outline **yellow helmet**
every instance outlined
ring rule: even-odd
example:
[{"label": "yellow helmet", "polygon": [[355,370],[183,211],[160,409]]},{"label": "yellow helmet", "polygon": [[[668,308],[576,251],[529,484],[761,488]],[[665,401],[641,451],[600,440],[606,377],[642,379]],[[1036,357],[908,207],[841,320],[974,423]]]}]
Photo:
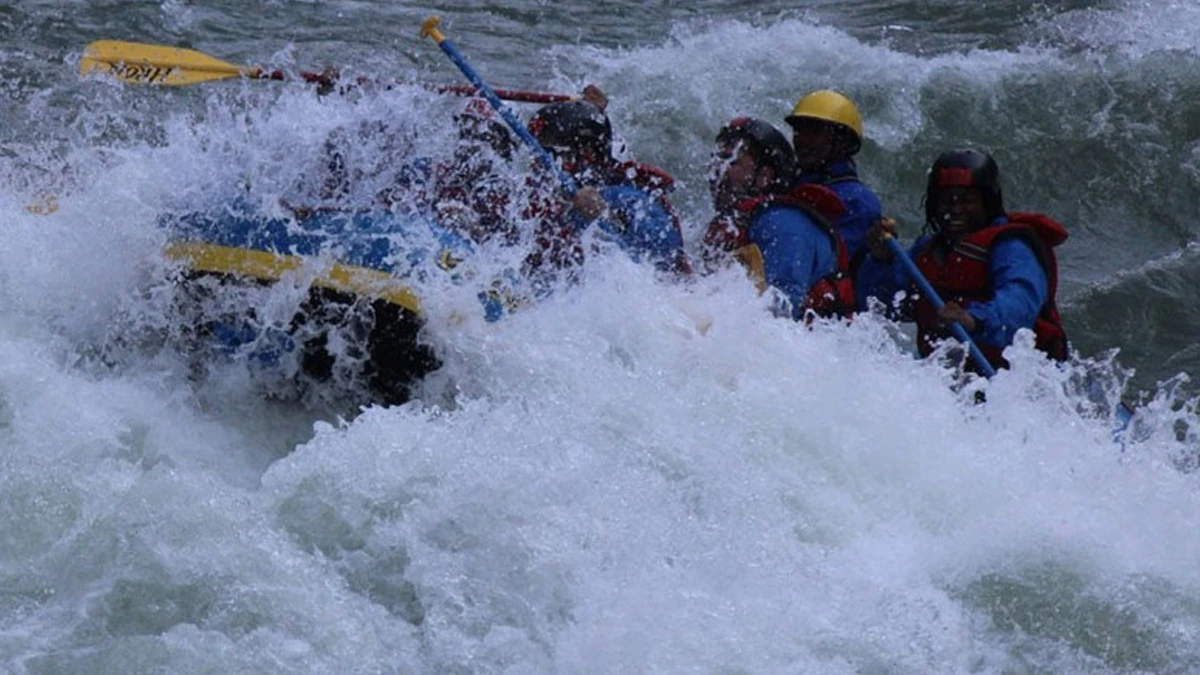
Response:
[{"label": "yellow helmet", "polygon": [[816,119],[839,125],[853,132],[857,144],[861,144],[863,136],[863,127],[860,113],[852,101],[840,93],[830,90],[819,90],[807,94],[798,100],[791,114],[784,119],[789,125],[793,125],[802,118]]}]

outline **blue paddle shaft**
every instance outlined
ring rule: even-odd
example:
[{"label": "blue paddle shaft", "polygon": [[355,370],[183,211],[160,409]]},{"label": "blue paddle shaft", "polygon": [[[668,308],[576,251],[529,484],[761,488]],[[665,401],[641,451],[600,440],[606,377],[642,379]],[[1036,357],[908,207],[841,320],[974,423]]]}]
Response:
[{"label": "blue paddle shaft", "polygon": [[556,175],[565,193],[570,197],[574,197],[578,190],[576,183],[572,178],[557,167],[553,158],[528,131],[524,126],[501,101],[490,86],[486,84],[449,39],[444,38],[436,43],[500,115],[514,132],[521,138],[543,164]]},{"label": "blue paddle shaft", "polygon": [[[925,277],[921,273],[912,260],[902,248],[894,237],[888,237],[887,241],[890,248],[905,267],[907,273],[915,282],[930,302],[940,311],[944,303]],[[971,356],[975,361],[984,375],[989,378],[995,376],[995,370],[960,323],[954,321],[951,325],[951,330],[959,341],[966,345]]]}]

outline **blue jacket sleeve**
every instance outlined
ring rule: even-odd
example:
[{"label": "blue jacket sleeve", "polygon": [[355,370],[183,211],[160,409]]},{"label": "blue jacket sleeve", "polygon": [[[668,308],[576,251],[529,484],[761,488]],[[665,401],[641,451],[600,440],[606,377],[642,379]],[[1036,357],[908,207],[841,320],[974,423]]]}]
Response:
[{"label": "blue jacket sleeve", "polygon": [[766,282],[783,293],[791,303],[793,318],[799,318],[800,310],[812,285],[823,277],[833,273],[837,266],[830,236],[796,208],[774,207],[756,217],[748,232],[749,241],[758,246],[762,254]]},{"label": "blue jacket sleeve", "polygon": [[1008,238],[996,242],[992,248],[989,270],[994,290],[994,298],[987,302],[970,304],[968,311],[979,324],[972,336],[984,345],[1005,346],[1011,344],[1016,331],[1022,328],[1032,328],[1048,297],[1048,282],[1047,277],[1036,255],[1026,242],[1018,238]]},{"label": "blue jacket sleeve", "polygon": [[865,253],[864,248],[866,232],[872,223],[881,218],[881,204],[879,199],[869,187],[859,181],[847,181],[830,185],[846,205],[846,212],[836,225],[845,242],[849,258],[853,260],[861,254]]},{"label": "blue jacket sleeve", "polygon": [[[904,292],[911,298],[917,291],[917,286],[908,276],[906,269],[898,259],[887,262],[881,262],[869,254],[864,252],[863,260],[858,269],[855,279],[856,307],[857,311],[867,311],[870,297],[884,304],[887,309],[887,315],[894,320],[907,321],[912,319],[909,304],[897,302],[897,293]],[[925,243],[930,238],[926,235],[919,238],[910,248],[908,252],[910,258],[915,258],[917,252]]]},{"label": "blue jacket sleeve", "polygon": [[670,266],[683,252],[683,242],[673,220],[660,201],[646,191],[629,185],[617,185],[603,188],[601,193],[609,209],[609,216],[596,221],[597,227],[624,250],[636,261],[649,260],[659,267]]}]

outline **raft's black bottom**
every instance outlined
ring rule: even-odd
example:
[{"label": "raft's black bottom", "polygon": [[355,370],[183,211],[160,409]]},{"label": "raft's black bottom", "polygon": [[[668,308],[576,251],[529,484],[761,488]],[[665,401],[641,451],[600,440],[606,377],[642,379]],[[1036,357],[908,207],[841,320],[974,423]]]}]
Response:
[{"label": "raft's black bottom", "polygon": [[[409,400],[413,384],[442,365],[433,349],[420,340],[421,318],[407,309],[383,300],[366,298],[325,288],[311,287],[286,326],[278,326],[286,336],[298,369],[296,376],[306,388],[328,386],[335,391],[365,394],[368,402],[389,405],[401,404]],[[263,322],[259,311],[250,303],[240,306],[228,298],[240,288],[269,286],[270,282],[221,274],[188,272],[179,281],[178,309],[186,319],[187,342],[203,349],[228,340],[228,325],[260,327]]]}]

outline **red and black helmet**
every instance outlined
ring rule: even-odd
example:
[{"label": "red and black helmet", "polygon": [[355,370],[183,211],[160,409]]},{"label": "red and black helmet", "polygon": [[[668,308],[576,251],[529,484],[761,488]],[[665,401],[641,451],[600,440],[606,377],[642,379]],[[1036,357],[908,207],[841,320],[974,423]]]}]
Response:
[{"label": "red and black helmet", "polygon": [[550,104],[539,109],[530,120],[528,127],[530,133],[547,149],[566,148],[577,150],[589,149],[604,157],[611,157],[613,132],[610,121],[603,111],[593,104],[583,101],[571,101]]},{"label": "red and black helmet", "polygon": [[727,123],[719,132],[716,139],[717,144],[738,140],[746,142],[752,155],[760,165],[766,165],[773,168],[776,175],[775,182],[784,187],[790,187],[796,174],[796,161],[794,151],[790,142],[781,132],[768,122],[760,119],[748,117],[738,117]]},{"label": "red and black helmet", "polygon": [[994,220],[1004,214],[999,170],[995,161],[988,153],[972,148],[949,150],[938,156],[929,171],[925,199],[926,222],[936,228],[934,211],[936,207],[938,193],[942,188],[955,187],[971,187],[979,189],[983,196],[985,210],[989,220]]}]

